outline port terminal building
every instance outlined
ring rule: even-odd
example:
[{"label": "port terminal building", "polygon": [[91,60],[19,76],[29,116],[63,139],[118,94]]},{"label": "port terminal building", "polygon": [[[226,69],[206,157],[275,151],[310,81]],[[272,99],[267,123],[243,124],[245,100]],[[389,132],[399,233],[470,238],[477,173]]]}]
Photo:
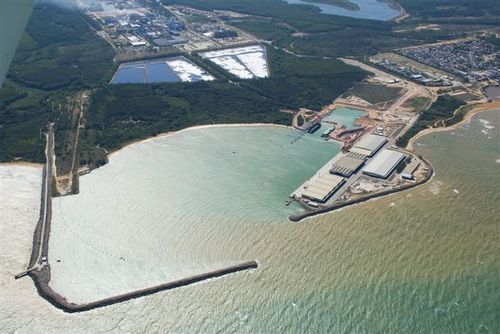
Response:
[{"label": "port terminal building", "polygon": [[366,160],[365,156],[357,153],[348,152],[347,154],[339,153],[333,161],[332,167],[330,169],[330,173],[348,178],[358,171],[362,167]]},{"label": "port terminal building", "polygon": [[401,177],[406,180],[414,180],[415,178],[414,174],[417,169],[420,165],[420,163],[417,159],[413,159],[405,168],[401,174]]},{"label": "port terminal building", "polygon": [[406,155],[400,152],[387,149],[383,149],[367,164],[363,171],[364,174],[378,178],[387,179],[401,162],[405,159]]},{"label": "port terminal building", "polygon": [[302,197],[304,198],[322,203],[324,203],[345,183],[345,179],[342,177],[328,173],[317,175],[317,177],[310,180],[308,184],[304,186],[304,190],[302,192]]},{"label": "port terminal building", "polygon": [[373,134],[366,134],[357,142],[356,142],[350,150],[350,152],[361,154],[370,157],[374,156],[388,141],[387,137]]}]

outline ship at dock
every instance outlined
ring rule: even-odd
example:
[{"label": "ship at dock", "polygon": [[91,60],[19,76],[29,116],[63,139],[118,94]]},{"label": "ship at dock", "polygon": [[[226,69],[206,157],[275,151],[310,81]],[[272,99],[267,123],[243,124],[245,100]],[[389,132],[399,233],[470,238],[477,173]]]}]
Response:
[{"label": "ship at dock", "polygon": [[336,127],[334,126],[332,127],[331,127],[326,130],[322,133],[322,137],[329,137],[330,134],[334,131],[335,131]]},{"label": "ship at dock", "polygon": [[309,128],[308,126],[307,133],[312,134],[314,133],[321,128],[321,123],[319,122],[315,122],[317,123],[313,123]]}]

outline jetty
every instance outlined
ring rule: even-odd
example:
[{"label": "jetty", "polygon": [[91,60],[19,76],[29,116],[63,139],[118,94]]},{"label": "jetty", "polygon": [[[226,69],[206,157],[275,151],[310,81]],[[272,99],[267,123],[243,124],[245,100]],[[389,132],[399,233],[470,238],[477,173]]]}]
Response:
[{"label": "jetty", "polygon": [[57,293],[41,280],[35,279],[35,284],[39,294],[57,308],[68,313],[74,313],[87,311],[120,303],[150,295],[163,291],[178,288],[207,280],[242,271],[259,268],[257,261],[249,261],[234,265],[208,272],[196,275],[142,289],[137,290],[88,303],[77,304],[69,302],[63,297]]},{"label": "jetty", "polygon": [[52,197],[51,193],[53,182],[54,154],[54,139],[53,124],[49,124],[46,135],[46,150],[45,148],[46,161],[43,170],[43,177],[40,212],[40,217],[34,232],[32,252],[28,268],[24,271],[15,275],[14,278],[19,279],[26,276],[30,276],[33,280],[39,294],[55,307],[69,313],[82,312],[110,305],[153,294],[162,291],[173,289],[239,272],[258,268],[258,261],[247,261],[215,270],[195,275],[154,286],[129,292],[93,302],[78,304],[72,303],[56,292],[49,286],[50,278],[50,266],[48,256],[48,251],[52,210]]}]

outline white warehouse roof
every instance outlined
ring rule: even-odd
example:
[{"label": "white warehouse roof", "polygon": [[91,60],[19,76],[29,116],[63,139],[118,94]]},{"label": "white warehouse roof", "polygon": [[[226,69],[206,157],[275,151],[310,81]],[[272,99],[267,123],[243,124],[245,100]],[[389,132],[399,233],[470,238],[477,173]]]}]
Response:
[{"label": "white warehouse roof", "polygon": [[363,173],[371,176],[383,178],[387,178],[393,171],[396,167],[405,157],[403,153],[391,150],[385,149],[379,153],[368,163],[363,171]]},{"label": "white warehouse roof", "polygon": [[371,134],[365,134],[358,142],[354,144],[354,148],[356,148],[364,150],[371,152],[369,155],[370,156],[374,155],[387,141],[387,137]]},{"label": "white warehouse roof", "polygon": [[302,196],[313,200],[321,202],[325,202],[338,188],[342,186],[345,181],[342,177],[326,173],[321,175],[314,180],[311,180],[307,188],[303,191]]}]

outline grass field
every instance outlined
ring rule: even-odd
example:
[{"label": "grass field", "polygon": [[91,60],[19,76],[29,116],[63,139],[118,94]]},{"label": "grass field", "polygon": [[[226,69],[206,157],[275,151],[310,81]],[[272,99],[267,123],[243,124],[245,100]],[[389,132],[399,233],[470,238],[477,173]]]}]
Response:
[{"label": "grass field", "polygon": [[431,100],[429,97],[423,97],[419,96],[412,99],[411,99],[405,103],[404,107],[408,107],[412,108],[415,112],[419,113],[425,109],[429,104]]}]

